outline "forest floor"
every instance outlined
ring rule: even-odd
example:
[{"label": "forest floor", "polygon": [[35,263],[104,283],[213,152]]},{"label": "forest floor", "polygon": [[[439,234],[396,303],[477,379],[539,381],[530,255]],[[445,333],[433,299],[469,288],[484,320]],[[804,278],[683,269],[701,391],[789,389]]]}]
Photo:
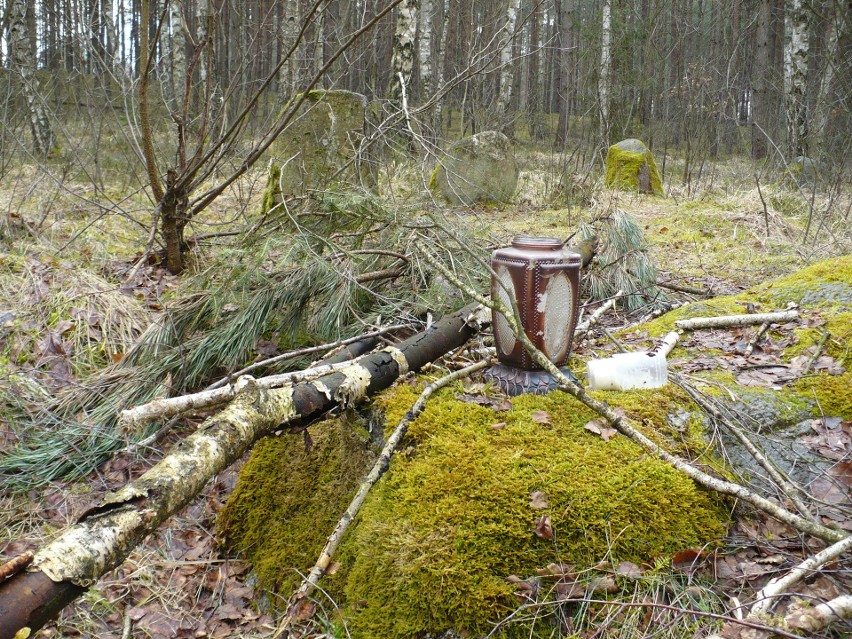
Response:
[{"label": "forest floor", "polygon": [[[705,289],[714,295],[735,294],[823,259],[852,252],[852,192],[825,187],[816,193],[764,172],[758,185],[753,164],[739,159],[710,164],[698,184],[686,185],[677,180],[683,162],[669,157],[664,198],[605,190],[593,175],[559,175],[559,161],[544,151],[525,149],[519,153],[522,169],[519,192],[513,205],[447,212],[485,229],[496,244],[518,233],[569,237],[581,222],[589,223],[616,210],[627,212],[639,223],[661,281]],[[47,392],[86,383],[86,375],[120,358],[125,348],[177,297],[182,283],[152,260],[129,283],[121,278],[138,257],[146,239],[145,200],[140,194],[112,193],[111,198],[122,202],[124,215],[103,214],[105,192],[66,182],[61,190],[47,188],[51,180],[35,171],[22,169],[5,178],[0,189],[0,204],[7,214],[0,264],[0,367],[3,379],[22,374],[40,378]],[[215,531],[216,516],[236,482],[240,463],[222,473],[193,503],[133,551],[124,565],[108,574],[37,637],[266,637],[276,628],[272,613],[256,609],[250,564],[221,554]],[[46,487],[0,494],[0,561],[39,547],[79,516],[90,503],[142,473],[201,420],[194,418],[179,423],[148,448],[129,447],[80,480],[54,480]],[[766,517],[739,521],[729,531],[727,560],[706,569],[724,595],[746,597],[780,569],[810,553],[809,543]],[[260,175],[255,175],[221,198],[206,228],[194,227],[196,235],[220,231],[251,218],[259,197]],[[388,201],[411,207],[427,200],[421,192],[404,186],[415,170],[402,165],[383,179]],[[849,579],[828,570],[809,583],[808,595],[829,599]],[[197,251],[196,269],[227,254],[229,237],[215,238]],[[9,422],[12,412],[0,414],[0,453],[5,453],[17,441]],[[606,323],[614,330],[636,319],[619,312],[609,316]],[[852,449],[848,422],[840,445],[848,465]],[[584,345],[585,350],[606,350],[604,337]],[[674,568],[688,570],[694,557],[679,557]],[[690,301],[695,296],[668,291],[673,300]],[[317,626],[317,637],[333,630]]]}]

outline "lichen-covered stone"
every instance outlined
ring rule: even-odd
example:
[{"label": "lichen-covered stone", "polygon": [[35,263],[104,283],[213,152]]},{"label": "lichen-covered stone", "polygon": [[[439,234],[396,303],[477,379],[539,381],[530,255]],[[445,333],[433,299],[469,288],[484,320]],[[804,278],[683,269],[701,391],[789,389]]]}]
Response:
[{"label": "lichen-covered stone", "polygon": [[514,194],[517,187],[519,172],[510,140],[502,133],[495,131],[485,131],[462,139],[451,145],[432,174],[429,185],[430,190],[439,193],[450,202],[454,204],[469,205],[479,202],[508,202]]},{"label": "lichen-covered stone", "polygon": [[609,147],[606,158],[606,172],[605,181],[606,185],[615,188],[639,190],[639,192],[663,196],[661,179],[653,155],[643,142],[637,139],[627,139]]},{"label": "lichen-covered stone", "polygon": [[372,186],[371,174],[362,153],[361,144],[365,136],[367,101],[366,96],[342,90],[329,91],[314,90],[309,92],[290,125],[269,148],[271,156],[267,184],[263,194],[262,209],[264,213],[282,201],[282,196],[301,195],[312,189],[325,189],[333,183],[348,183],[360,186]]}]

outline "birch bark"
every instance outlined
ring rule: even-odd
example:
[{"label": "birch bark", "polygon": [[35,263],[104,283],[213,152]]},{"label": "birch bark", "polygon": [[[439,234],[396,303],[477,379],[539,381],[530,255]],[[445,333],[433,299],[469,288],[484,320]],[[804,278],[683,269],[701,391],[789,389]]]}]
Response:
[{"label": "birch bark", "polygon": [[171,76],[170,74],[172,96],[176,103],[176,109],[180,110],[180,101],[183,97],[186,78],[186,45],[182,15],[183,7],[183,2],[179,0],[171,0],[169,8],[171,51]]},{"label": "birch bark", "polygon": [[506,15],[506,20],[500,41],[500,81],[497,108],[499,116],[503,121],[503,130],[511,132],[513,119],[508,112],[511,102],[514,83],[515,66],[512,57],[513,43],[516,27],[518,14],[520,10],[520,0],[510,0]]},{"label": "birch bark", "polygon": [[31,54],[29,34],[27,28],[27,0],[13,0],[9,16],[9,56],[12,68],[21,80],[22,88],[29,113],[29,119],[33,142],[33,149],[36,155],[46,157],[54,147],[56,139],[51,127],[43,99],[40,94],[40,84],[35,74],[36,58]]},{"label": "birch bark", "polygon": [[791,162],[795,157],[807,155],[808,145],[807,111],[806,98],[809,50],[809,37],[807,21],[807,11],[801,0],[791,0],[785,7],[784,79],[787,120],[787,142],[788,158]]},{"label": "birch bark", "polygon": [[598,86],[599,102],[600,128],[599,133],[604,149],[609,146],[610,89],[611,51],[611,0],[604,0],[602,4],[601,43],[601,57]]},{"label": "birch bark", "polygon": [[396,27],[393,40],[392,68],[393,74],[391,81],[391,100],[398,105],[402,105],[403,83],[407,89],[409,86],[413,71],[415,50],[415,35],[417,23],[418,6],[419,0],[404,0],[397,8]]},{"label": "birch bark", "polygon": [[426,101],[432,94],[433,87],[432,82],[432,24],[434,8],[433,0],[422,0],[422,4],[419,13],[420,20],[419,35],[419,74],[420,78],[419,89],[419,95],[420,101]]}]

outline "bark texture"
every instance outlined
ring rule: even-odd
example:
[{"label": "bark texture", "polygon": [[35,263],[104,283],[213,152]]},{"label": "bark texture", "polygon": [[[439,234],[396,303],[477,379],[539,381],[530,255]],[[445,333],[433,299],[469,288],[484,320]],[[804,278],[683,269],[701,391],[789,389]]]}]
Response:
[{"label": "bark texture", "polygon": [[33,141],[33,149],[36,155],[46,157],[54,147],[56,142],[40,92],[40,84],[35,75],[36,60],[30,51],[30,39],[27,24],[27,0],[12,0],[9,16],[9,54],[13,69],[21,79],[23,92],[29,114],[29,120]]},{"label": "bark texture", "polygon": [[798,157],[807,155],[807,141],[808,137],[806,96],[809,59],[809,35],[807,21],[807,11],[801,0],[793,0],[785,5],[784,79],[787,117],[788,147],[788,159],[792,160]]},{"label": "bark texture", "polygon": [[164,459],[144,474],[118,491],[110,494],[84,514],[77,523],[36,553],[28,572],[19,573],[0,585],[0,639],[14,639],[21,630],[33,632],[110,570],[121,564],[136,545],[195,497],[212,478],[243,455],[256,440],[287,425],[305,424],[337,406],[348,407],[370,394],[390,386],[398,376],[419,368],[464,343],[479,329],[474,307],[466,307],[402,343],[399,348],[389,347],[365,358],[341,371],[291,387],[264,390],[252,377],[242,377],[237,384],[237,396],[223,411],[205,421],[194,434],[179,442]]}]

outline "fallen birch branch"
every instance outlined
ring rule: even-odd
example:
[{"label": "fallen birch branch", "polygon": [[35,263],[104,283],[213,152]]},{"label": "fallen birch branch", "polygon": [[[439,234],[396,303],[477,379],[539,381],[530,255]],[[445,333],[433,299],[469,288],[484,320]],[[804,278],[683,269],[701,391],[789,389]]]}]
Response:
[{"label": "fallen birch branch", "polygon": [[213,390],[224,386],[241,375],[246,374],[261,367],[270,365],[298,357],[315,353],[330,351],[336,348],[349,345],[362,340],[381,336],[406,327],[406,324],[398,324],[357,336],[311,347],[308,347],[287,352],[254,363],[208,386],[205,390]]},{"label": "fallen birch branch", "polygon": [[[233,400],[236,396],[235,383],[225,387],[169,398],[158,399],[145,404],[121,411],[119,418],[119,427],[126,432],[133,432],[143,425],[156,419],[164,419],[190,411],[214,408]],[[349,361],[259,378],[254,380],[260,388],[269,389],[305,382],[346,368],[357,360]]]},{"label": "fallen birch branch", "polygon": [[394,452],[407,431],[409,425],[422,411],[428,399],[434,392],[491,364],[494,360],[484,360],[448,374],[427,386],[417,400],[400,421],[386,443],[381,453],[334,529],[314,566],[299,588],[291,596],[281,623],[271,639],[276,639],[286,634],[293,623],[298,618],[304,604],[330,565],[332,558],[348,528],[356,516],[368,493],[387,470]]},{"label": "fallen birch branch", "polygon": [[769,459],[763,453],[745,433],[745,432],[724,415],[709,399],[704,396],[694,387],[688,384],[682,376],[671,371],[669,375],[676,384],[687,393],[694,402],[713,417],[739,441],[757,463],[766,470],[770,477],[791,501],[801,515],[817,523],[816,517],[802,500],[803,492],[800,487],[792,483],[786,475]]},{"label": "fallen birch branch", "polygon": [[785,616],[785,624],[789,629],[800,630],[811,633],[815,633],[825,629],[833,623],[841,620],[852,619],[852,595],[845,594],[829,601],[810,607],[797,607]]},{"label": "fallen birch branch", "polygon": [[750,357],[753,352],[755,347],[762,337],[770,327],[770,322],[763,322],[750,340],[744,352],[744,356],[746,359]]},{"label": "fallen birch branch", "polygon": [[845,538],[844,534],[790,512],[777,504],[756,494],[744,486],[711,476],[684,460],[670,453],[641,433],[636,423],[619,413],[607,404],[592,397],[578,383],[573,381],[558,369],[531,341],[521,327],[516,302],[512,299],[513,309],[508,308],[499,301],[485,297],[464,284],[448,269],[425,250],[419,249],[426,260],[450,282],[482,305],[502,314],[506,319],[518,339],[522,343],[536,363],[555,377],[559,388],[569,393],[585,405],[606,419],[611,426],[655,456],[671,465],[705,487],[720,493],[729,495],[760,509],[777,519],[792,526],[798,530],[831,543],[837,542]]},{"label": "fallen birch branch", "polygon": [[779,312],[756,314],[750,314],[709,317],[698,317],[674,321],[675,327],[684,330],[691,330],[736,327],[791,321],[799,317],[798,311],[793,310]]},{"label": "fallen birch branch", "polygon": [[751,609],[750,616],[756,616],[768,612],[774,604],[776,599],[784,593],[827,563],[831,562],[852,549],[852,534],[807,559],[794,568],[784,576],[773,579],[757,594],[755,603]]},{"label": "fallen birch branch", "polygon": [[[762,621],[780,596],[786,595],[788,590],[826,564],[852,549],[852,535],[849,535],[799,564],[784,576],[771,580],[756,596],[756,600],[744,621]],[[830,601],[813,606],[793,608],[784,618],[781,627],[793,630],[804,630],[812,633],[823,629],[835,621],[852,618],[852,595],[843,595]],[[730,639],[737,637],[743,621],[732,621],[725,624],[719,632],[707,637],[707,639]],[[772,631],[759,635],[761,637],[772,637]]]},{"label": "fallen birch branch", "polygon": [[251,377],[240,378],[235,386],[235,398],[218,414],[205,420],[194,433],[176,444],[160,462],[118,491],[107,495],[53,541],[36,552],[31,566],[0,584],[0,639],[29,636],[105,574],[122,563],[133,549],[170,517],[196,497],[210,480],[242,456],[256,440],[293,423],[308,423],[333,408],[350,406],[368,395],[390,386],[401,375],[416,370],[464,343],[479,330],[479,323],[487,320],[473,305],[440,320],[428,329],[406,340],[398,347],[388,347],[342,369],[312,381],[280,388],[263,388]]}]

